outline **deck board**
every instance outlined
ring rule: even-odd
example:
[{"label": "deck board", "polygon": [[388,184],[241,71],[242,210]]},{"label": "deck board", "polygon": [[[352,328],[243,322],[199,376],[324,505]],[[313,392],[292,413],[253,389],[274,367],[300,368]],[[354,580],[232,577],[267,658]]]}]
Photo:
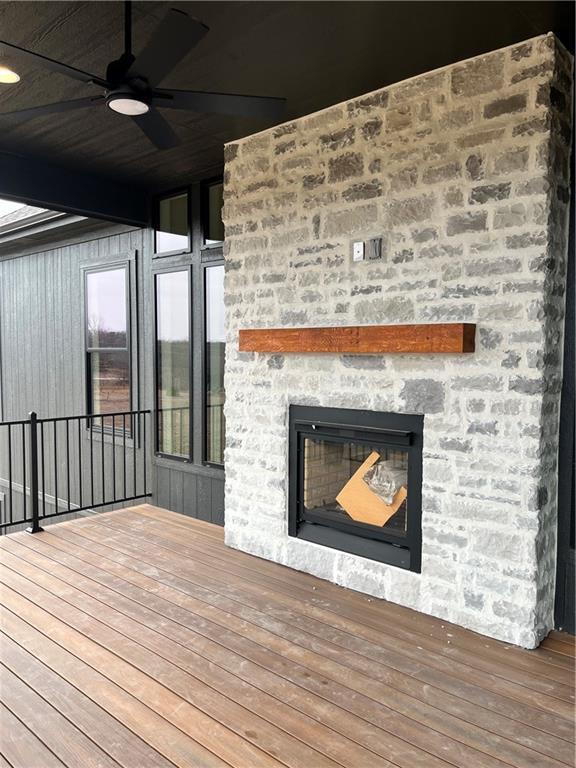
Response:
[{"label": "deck board", "polygon": [[[3,616],[2,677],[6,721],[13,729],[3,735],[2,754],[12,768],[33,768],[36,753],[39,766],[92,766],[133,768],[210,766],[312,768],[419,768],[465,767],[484,768],[574,766],[574,657],[570,640],[556,632],[539,651],[525,651],[402,608],[224,547],[220,528],[147,505],[54,525],[34,537],[22,532],[0,539]],[[67,736],[65,748],[53,740],[60,723]]]},{"label": "deck board", "polygon": [[5,707],[0,703],[0,750],[4,758],[12,768],[23,766],[27,768],[63,768],[64,764],[46,747],[42,741]]},{"label": "deck board", "polygon": [[564,659],[566,658],[570,659],[573,663],[576,656],[576,649],[573,643],[570,643],[565,637],[569,637],[563,633],[551,633],[552,636],[547,637],[544,644],[547,651],[549,651]]},{"label": "deck board", "polygon": [[[549,633],[549,639],[556,640],[565,644],[569,645],[571,648],[575,648],[576,644],[576,637],[567,633],[562,631],[557,631],[555,630]],[[143,508],[142,512],[143,514],[145,510]]]},{"label": "deck board", "polygon": [[[287,569],[279,571],[275,564],[265,563],[268,568],[259,570],[254,566],[262,562],[244,554],[202,541],[197,544],[194,540],[186,540],[186,550],[181,549],[181,540],[176,531],[166,531],[162,521],[149,527],[159,542],[186,555],[193,549],[195,561],[203,563],[212,569],[216,568],[225,575],[233,573],[256,584],[261,592],[262,570],[267,573],[266,585],[289,596],[299,599],[303,597],[317,598],[316,590],[311,590],[291,579],[291,575],[306,576]],[[435,621],[433,633],[419,632],[423,636],[419,642],[425,642],[428,648],[450,655],[454,652],[452,637],[457,636],[460,640],[457,650],[465,648],[484,659],[491,659],[500,664],[504,675],[513,680],[516,669],[529,671],[531,675],[541,675],[545,678],[544,693],[548,688],[549,678],[562,683],[566,680],[565,669],[574,670],[574,663],[567,659],[560,662],[515,652],[509,662],[503,663],[501,647],[491,645],[489,640],[457,628],[434,634],[434,629],[442,625]],[[371,606],[381,607],[380,601],[372,601],[358,606],[357,593],[340,589],[337,602],[332,604],[332,609],[342,616],[343,608],[351,619],[359,623],[382,629],[382,614],[371,616]],[[120,522],[108,521],[122,530],[131,530],[142,525],[141,517],[127,514]],[[401,620],[406,613],[400,609],[399,617],[390,628],[393,633],[403,627],[409,631],[411,642],[414,636],[415,628],[414,617],[410,617],[411,624]],[[325,607],[331,607],[326,597],[320,603]],[[565,700],[571,701],[570,692]],[[559,664],[561,669],[554,668]]]},{"label": "deck board", "polygon": [[[575,670],[575,660],[559,659],[556,654],[547,654],[543,645],[536,654],[530,651],[523,651],[514,646],[507,646],[454,625],[447,625],[423,614],[417,614],[417,622],[413,612],[388,602],[375,600],[351,590],[341,588],[326,581],[310,580],[306,574],[252,557],[241,552],[219,546],[223,540],[223,528],[203,523],[200,527],[196,526],[197,521],[180,515],[176,525],[170,527],[176,532],[178,525],[187,528],[186,544],[193,547],[199,541],[201,554],[209,549],[212,562],[223,560],[227,569],[231,561],[241,563],[248,569],[257,572],[259,582],[263,573],[268,575],[267,583],[271,581],[295,585],[307,592],[308,596],[317,600],[322,594],[322,604],[335,597],[340,611],[342,603],[354,606],[364,620],[372,616],[382,625],[383,620],[389,622],[392,613],[396,623],[409,629],[412,634],[420,634],[441,639],[444,645],[452,643],[453,638],[458,638],[460,647],[467,647],[476,652],[488,654],[493,650],[501,659],[506,658],[506,651],[511,650],[507,663],[513,667],[518,666],[536,671],[536,663],[542,667],[541,674],[549,676],[552,671],[546,662],[564,669]],[[163,521],[173,513],[148,505],[138,507],[138,516]],[[553,633],[549,634],[551,639],[563,638],[564,642],[574,646],[574,638],[564,633]],[[131,516],[127,514],[123,522],[130,520]],[[206,543],[207,535],[213,540]],[[563,673],[559,681],[566,680]]]},{"label": "deck board", "polygon": [[2,695],[5,706],[34,733],[40,734],[45,745],[66,765],[82,765],[86,768],[119,768],[118,764],[97,745],[89,739],[71,722],[64,717],[51,705],[18,677],[4,666],[0,670],[2,682]]},{"label": "deck board", "polygon": [[170,768],[173,764],[165,759],[122,724],[80,691],[39,661],[5,634],[0,637],[3,664],[51,704],[63,715],[102,748],[123,768],[133,768],[135,764],[140,768]]},{"label": "deck board", "polygon": [[[301,594],[294,598],[283,585],[274,585],[268,577],[264,582],[251,575],[242,577],[232,566],[228,569],[212,560],[207,562],[194,547],[181,543],[181,538],[177,533],[172,541],[164,542],[165,535],[155,528],[153,537],[154,543],[144,545],[149,561],[172,573],[179,573],[181,568],[187,568],[187,575],[193,582],[222,594],[236,602],[261,611],[267,621],[276,616],[308,632],[333,641],[334,631],[339,632],[340,645],[363,647],[362,639],[386,644],[390,653],[400,649],[412,659],[410,666],[425,659],[444,671],[450,669],[466,680],[477,678],[479,672],[488,673],[493,687],[525,702],[538,701],[540,707],[549,709],[553,713],[567,716],[572,711],[573,687],[511,668],[503,661],[487,661],[478,653],[465,653],[454,643],[445,643],[441,653],[437,653],[437,644],[420,635],[416,647],[413,634],[394,623],[376,630],[364,625],[367,619],[348,618],[345,607],[328,611],[302,599]],[[140,544],[134,545],[133,528],[111,521],[106,525],[118,532],[108,535],[108,541],[126,552],[137,553]],[[234,583],[230,583],[230,572],[235,574]],[[93,539],[100,534],[92,528]],[[89,528],[91,524],[83,524],[83,529]],[[372,656],[371,648],[367,653]]]}]

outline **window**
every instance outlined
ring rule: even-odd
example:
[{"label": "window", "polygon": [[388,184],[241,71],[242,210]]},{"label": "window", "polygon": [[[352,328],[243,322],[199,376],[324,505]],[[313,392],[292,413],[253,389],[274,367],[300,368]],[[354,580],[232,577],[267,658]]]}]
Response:
[{"label": "window", "polygon": [[205,272],[205,396],[204,400],[205,414],[205,461],[214,464],[223,465],[225,424],[224,419],[224,404],[225,400],[224,381],[225,341],[224,306],[224,265],[206,267]]},{"label": "window", "polygon": [[157,450],[160,454],[187,459],[190,458],[190,291],[190,271],[187,269],[169,272],[159,273],[155,277],[156,305],[156,354],[157,376],[156,388],[157,426]]},{"label": "window", "polygon": [[[86,339],[88,395],[88,412],[99,414],[127,411],[131,410],[131,372],[130,368],[128,292],[129,273],[127,264],[118,267],[90,270],[85,273]],[[116,427],[121,427],[123,423],[122,417],[116,417],[114,421]],[[112,418],[102,421],[105,426],[112,426]]]},{"label": "window", "polygon": [[157,216],[157,225],[155,233],[155,253],[164,253],[189,250],[189,200],[188,191],[162,198],[158,200]]},{"label": "window", "polygon": [[[196,466],[203,465],[209,467],[208,476],[217,476],[223,467],[225,430],[224,409],[225,398],[224,385],[225,335],[224,318],[224,271],[222,249],[224,234],[222,219],[223,179],[213,179],[195,182],[188,189],[163,195],[157,202],[156,250],[167,249],[155,263],[155,347],[156,451],[162,465],[165,460],[180,460]],[[168,230],[173,234],[176,229],[186,235],[187,251],[176,250],[178,242],[164,236]]]},{"label": "window", "polygon": [[204,206],[203,217],[204,241],[206,245],[211,245],[221,243],[224,239],[224,227],[222,219],[223,193],[223,185],[222,181],[207,183],[204,189]]}]

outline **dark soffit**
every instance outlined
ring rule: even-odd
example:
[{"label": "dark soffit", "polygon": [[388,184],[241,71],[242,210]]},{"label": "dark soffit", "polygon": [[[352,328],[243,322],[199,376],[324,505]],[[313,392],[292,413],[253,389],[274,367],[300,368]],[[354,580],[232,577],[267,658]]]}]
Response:
[{"label": "dark soffit", "polygon": [[[134,49],[138,52],[168,7],[178,7],[203,20],[212,31],[163,83],[166,87],[286,96],[288,120],[429,70],[552,31],[574,52],[574,4],[570,2],[520,2],[134,2]],[[129,120],[100,107],[71,114],[39,118],[16,127],[0,122],[0,150],[55,164],[77,172],[143,188],[150,192],[167,189],[214,172],[222,165],[223,144],[269,126],[261,121],[174,112],[164,112],[182,140],[181,147],[160,153],[152,148]],[[1,38],[93,72],[102,74],[108,61],[118,54],[122,46],[122,4],[117,2],[1,2],[0,7]],[[20,85],[0,89],[0,112],[92,94],[91,87],[19,62],[14,55],[13,64],[23,74]]]}]

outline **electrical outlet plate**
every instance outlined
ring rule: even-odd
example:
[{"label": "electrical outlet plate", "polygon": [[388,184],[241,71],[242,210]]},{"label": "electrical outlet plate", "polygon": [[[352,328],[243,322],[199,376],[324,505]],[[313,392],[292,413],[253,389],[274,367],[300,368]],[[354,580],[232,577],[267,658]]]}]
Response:
[{"label": "electrical outlet plate", "polygon": [[381,260],[382,258],[382,238],[380,237],[369,239],[366,243],[366,256],[368,261]]},{"label": "electrical outlet plate", "polygon": [[353,242],[352,253],[352,257],[354,262],[364,261],[365,255],[365,245],[363,241],[357,241]]}]

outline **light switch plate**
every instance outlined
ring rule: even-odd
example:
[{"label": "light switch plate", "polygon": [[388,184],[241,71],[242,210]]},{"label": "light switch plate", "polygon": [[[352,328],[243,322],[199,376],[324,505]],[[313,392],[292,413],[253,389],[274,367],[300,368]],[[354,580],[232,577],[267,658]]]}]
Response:
[{"label": "light switch plate", "polygon": [[354,262],[363,261],[365,257],[365,245],[363,241],[357,241],[353,243],[352,256]]}]

